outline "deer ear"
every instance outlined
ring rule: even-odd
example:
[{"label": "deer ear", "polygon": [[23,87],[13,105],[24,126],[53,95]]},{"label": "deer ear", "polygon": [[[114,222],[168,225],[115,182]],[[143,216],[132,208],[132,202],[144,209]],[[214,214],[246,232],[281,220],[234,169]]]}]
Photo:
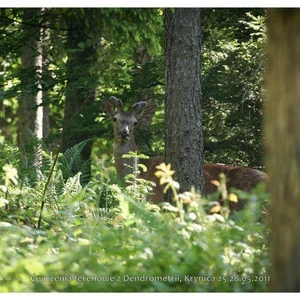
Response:
[{"label": "deer ear", "polygon": [[104,113],[111,117],[116,113],[116,108],[118,112],[123,111],[123,102],[119,99],[111,95],[110,100],[104,99],[102,103],[102,109]]},{"label": "deer ear", "polygon": [[113,103],[106,99],[105,98],[102,102],[102,109],[105,114],[111,117],[115,114],[115,107]]},{"label": "deer ear", "polygon": [[138,102],[131,106],[130,110],[132,111],[136,114],[138,114],[143,111],[144,108],[146,107],[147,103],[146,101],[140,101],[142,102]]},{"label": "deer ear", "polygon": [[139,123],[139,125],[145,126],[149,126],[151,125],[153,116],[156,110],[156,105],[154,102],[150,101],[143,101],[136,103],[131,107],[131,112],[132,110],[134,114]]},{"label": "deer ear", "polygon": [[122,100],[117,98],[113,96],[112,97],[111,95],[110,100],[115,106],[119,108],[123,108],[124,105],[123,104]]}]

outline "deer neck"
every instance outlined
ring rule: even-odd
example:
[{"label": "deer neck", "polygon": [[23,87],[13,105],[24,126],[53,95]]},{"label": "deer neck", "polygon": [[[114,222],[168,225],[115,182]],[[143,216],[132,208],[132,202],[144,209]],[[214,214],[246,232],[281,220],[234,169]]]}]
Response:
[{"label": "deer neck", "polygon": [[126,165],[133,166],[134,164],[134,158],[123,158],[122,155],[125,154],[129,153],[131,151],[138,151],[138,149],[135,143],[133,132],[130,135],[129,139],[124,140],[119,138],[115,135],[115,139],[114,154],[115,164],[117,171],[121,177],[123,177],[130,173],[132,173],[132,168],[126,166]]}]

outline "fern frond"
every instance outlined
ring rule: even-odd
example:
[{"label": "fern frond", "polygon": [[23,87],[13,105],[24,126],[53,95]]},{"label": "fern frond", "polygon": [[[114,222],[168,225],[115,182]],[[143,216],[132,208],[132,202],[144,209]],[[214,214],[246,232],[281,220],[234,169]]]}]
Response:
[{"label": "fern frond", "polygon": [[81,178],[82,182],[87,180],[87,176],[89,180],[90,174],[90,161],[83,158],[82,153],[83,150],[87,144],[87,143],[91,142],[91,139],[88,139],[81,142],[66,150],[63,154],[59,159],[59,166],[62,171],[64,179],[67,179],[74,176],[75,175],[79,172],[83,173],[82,174]]}]

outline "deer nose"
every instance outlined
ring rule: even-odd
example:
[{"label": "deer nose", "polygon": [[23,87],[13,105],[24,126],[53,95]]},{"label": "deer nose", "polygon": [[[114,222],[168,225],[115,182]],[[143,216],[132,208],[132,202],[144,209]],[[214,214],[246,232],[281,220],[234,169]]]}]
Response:
[{"label": "deer nose", "polygon": [[130,134],[128,126],[127,126],[121,130],[121,134],[126,138],[129,139],[129,132]]}]

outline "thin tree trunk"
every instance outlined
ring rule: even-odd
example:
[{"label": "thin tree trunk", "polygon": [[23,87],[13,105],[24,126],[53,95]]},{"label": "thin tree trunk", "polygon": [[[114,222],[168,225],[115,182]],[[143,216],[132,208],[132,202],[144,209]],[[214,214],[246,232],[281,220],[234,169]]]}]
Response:
[{"label": "thin tree trunk", "polygon": [[[37,157],[37,150],[33,141],[33,134],[36,134],[38,138],[42,138],[42,107],[39,106],[42,100],[37,83],[41,75],[41,57],[38,53],[39,49],[40,29],[39,25],[40,9],[24,8],[23,27],[23,34],[24,44],[22,49],[21,62],[22,62],[20,79],[21,83],[21,94],[19,98],[19,106],[17,114],[18,118],[18,144],[24,154],[23,159],[28,166],[31,166],[35,164]],[[37,26],[31,25],[32,24],[37,24]]]},{"label": "thin tree trunk", "polygon": [[43,106],[43,96],[42,85],[41,81],[43,73],[43,29],[40,29],[39,39],[37,43],[37,50],[35,66],[36,66],[36,73],[38,78],[37,85],[36,104],[36,112],[35,125],[35,129],[34,131],[39,140],[43,138],[43,118],[44,116],[43,111],[44,113]]},{"label": "thin tree trunk", "polygon": [[289,291],[300,292],[300,220],[299,216],[300,208],[300,94],[299,84],[300,80],[300,9],[269,9],[268,14],[268,60],[267,83],[267,96],[265,130],[267,139],[266,152],[266,159],[268,171],[270,177],[271,209],[271,243],[272,259],[271,290],[284,292]]},{"label": "thin tree trunk", "polygon": [[173,169],[176,171],[175,175],[181,186],[181,191],[189,190],[193,186],[198,190],[202,191],[204,184],[202,164],[203,164],[203,147],[202,126],[201,103],[201,83],[200,73],[201,69],[200,52],[201,34],[200,13],[200,9],[182,8],[178,9],[166,9],[165,16],[165,46],[166,68],[165,120],[166,120],[165,135],[165,151],[166,161],[171,164]]},{"label": "thin tree trunk", "polygon": [[[68,49],[67,78],[66,97],[64,113],[63,138],[61,148],[62,152],[84,140],[92,138],[91,127],[94,123],[95,115],[96,111],[94,107],[97,83],[97,74],[92,69],[96,60],[96,49],[92,46],[87,46],[90,42],[87,28],[85,28],[85,17],[79,9],[77,15],[72,14],[68,21],[69,25],[68,38]],[[92,147],[92,141],[84,147],[82,154],[85,161],[89,161]]]},{"label": "thin tree trunk", "polygon": [[32,22],[32,20],[37,13],[39,9],[29,9],[24,9],[24,18],[23,18],[25,25],[23,25],[23,32],[24,42],[21,59],[22,64],[21,73],[21,86],[22,92],[19,99],[18,120],[18,141],[21,146],[26,144],[31,137],[29,133],[30,129],[33,133],[35,129],[36,111],[36,91],[34,87],[36,72],[36,54],[37,44],[39,37],[39,28],[37,27],[26,25],[26,23]]},{"label": "thin tree trunk", "polygon": [[[49,135],[50,131],[50,122],[49,117],[50,119],[49,92],[48,94],[49,87],[47,81],[47,77],[48,79],[51,75],[49,73],[49,59],[48,59],[50,43],[50,29],[45,26],[49,24],[47,20],[42,24],[44,25],[41,29],[41,41],[42,67],[42,79],[45,78],[43,81],[44,85],[41,84],[42,90],[42,98],[43,120],[43,137],[44,141],[46,140]],[[43,15],[47,12],[47,8],[42,8],[42,15]]]}]

